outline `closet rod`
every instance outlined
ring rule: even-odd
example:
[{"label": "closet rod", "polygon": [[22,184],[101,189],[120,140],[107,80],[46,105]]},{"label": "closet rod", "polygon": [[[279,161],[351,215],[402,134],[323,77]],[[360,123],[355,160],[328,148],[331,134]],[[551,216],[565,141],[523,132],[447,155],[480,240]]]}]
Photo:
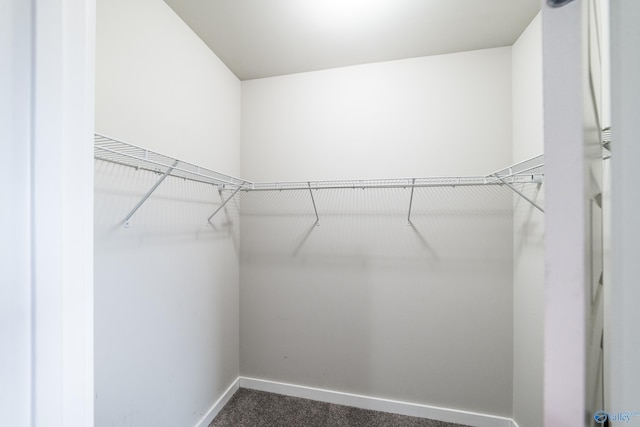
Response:
[{"label": "closet rod", "polygon": [[310,188],[316,190],[355,189],[383,189],[406,188],[451,187],[479,186],[494,185],[501,186],[505,183],[516,184],[537,184],[543,181],[543,174],[517,174],[504,179],[505,182],[496,181],[491,177],[480,176],[470,177],[449,177],[427,178],[415,178],[415,183],[412,182],[413,178],[408,180],[404,179],[397,182],[387,182],[390,180],[346,181],[322,181],[275,183],[256,183],[245,186],[240,190],[245,192],[266,191],[309,190]]},{"label": "closet rod", "polygon": [[497,181],[501,181],[504,182],[504,179],[509,178],[516,175],[520,175],[523,173],[532,171],[540,168],[544,166],[544,164],[539,164],[524,169],[518,172],[512,172],[506,175],[493,175],[496,177],[486,183],[489,184],[493,183]]},{"label": "closet rod", "polygon": [[[235,187],[233,192],[214,212],[208,219],[209,223],[214,216],[240,191],[270,191],[303,190],[309,191],[316,217],[316,225],[319,225],[319,217],[314,197],[313,190],[364,189],[378,189],[411,188],[411,193],[407,221],[411,226],[411,212],[415,188],[483,186],[505,186],[519,195],[538,209],[543,212],[542,208],[512,185],[517,184],[541,184],[545,176],[542,171],[544,164],[543,155],[536,156],[484,176],[435,177],[390,179],[319,181],[285,182],[271,182],[255,183],[197,166],[96,133],[94,137],[94,159],[161,174],[160,178],[127,215],[124,222],[127,227],[129,220],[142,205],[168,176],[178,177],[182,179],[218,185],[221,191],[228,185]],[[175,171],[183,172],[185,176],[174,173]],[[535,161],[533,167],[527,164]]]},{"label": "closet rod", "polygon": [[[96,133],[94,136],[94,158],[97,159],[138,169],[158,171],[149,167],[150,165],[159,166],[163,168],[170,168],[172,163],[177,160],[180,162],[180,167],[175,167],[170,175],[188,180],[203,182],[192,177],[204,178],[211,184],[229,184],[235,186],[244,186],[252,183],[230,175],[218,172],[164,155]],[[173,171],[179,171],[187,174],[183,176],[172,173]]]},{"label": "closet rod", "polygon": [[[487,183],[494,183],[510,177],[527,173],[532,173],[537,170],[541,170],[544,166],[544,155],[537,155],[502,169],[496,171],[486,176],[487,179],[491,178]],[[533,165],[529,164],[533,163]]]},{"label": "closet rod", "polygon": [[[111,163],[138,170],[159,174],[158,168],[154,168],[134,165],[124,162],[116,161],[104,158],[96,157],[94,158],[96,159],[104,162]],[[172,172],[168,174],[169,177],[178,178],[185,181],[197,182],[198,183],[210,185],[217,185],[209,180],[195,178],[189,177],[185,175],[177,174]]]},{"label": "closet rod", "polygon": [[[179,167],[173,167],[166,163],[160,161],[156,161],[125,153],[103,147],[98,148],[114,155],[126,157],[130,159],[136,160],[141,162],[172,169],[173,170],[180,171],[192,175],[210,179],[212,184],[219,184],[221,183],[235,185],[244,185],[234,181],[235,178],[229,179],[215,177],[196,171],[192,171]],[[101,160],[106,160],[113,163],[126,164],[126,163],[118,161],[97,155],[95,158]],[[137,168],[139,167],[135,165],[128,165]],[[189,179],[186,177],[182,177],[180,178]],[[174,161],[180,162],[174,159]],[[244,182],[239,180],[237,181]]]}]

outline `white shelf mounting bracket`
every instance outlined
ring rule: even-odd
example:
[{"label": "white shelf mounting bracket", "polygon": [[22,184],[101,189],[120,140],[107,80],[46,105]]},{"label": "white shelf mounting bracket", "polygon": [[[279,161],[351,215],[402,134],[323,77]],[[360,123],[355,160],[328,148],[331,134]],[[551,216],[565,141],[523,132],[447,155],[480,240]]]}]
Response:
[{"label": "white shelf mounting bracket", "polygon": [[541,212],[544,213],[544,209],[520,191],[518,190],[512,185],[508,183],[503,179],[500,179],[501,182],[514,192],[524,199]]},{"label": "white shelf mounting bracket", "polygon": [[306,183],[308,184],[310,194],[316,218],[315,226],[320,226],[319,218],[315,201],[313,193],[310,182]]},{"label": "white shelf mounting bracket", "polygon": [[412,225],[411,218],[412,205],[414,193],[415,185],[415,178],[412,179],[411,191],[409,207],[408,211],[407,222],[407,226],[411,226]]},{"label": "white shelf mounting bracket", "polygon": [[239,192],[242,187],[243,186],[238,186],[234,192],[225,200],[223,202],[216,210],[208,219],[209,224],[213,225],[212,221],[211,221],[216,214],[223,209],[226,204]]},{"label": "white shelf mounting bracket", "polygon": [[123,222],[125,227],[129,228],[130,222],[129,224],[130,219],[136,212],[146,201],[151,195],[174,169],[178,165],[179,161],[175,160],[173,164],[169,167],[152,187],[143,197],[129,213],[128,213]]}]

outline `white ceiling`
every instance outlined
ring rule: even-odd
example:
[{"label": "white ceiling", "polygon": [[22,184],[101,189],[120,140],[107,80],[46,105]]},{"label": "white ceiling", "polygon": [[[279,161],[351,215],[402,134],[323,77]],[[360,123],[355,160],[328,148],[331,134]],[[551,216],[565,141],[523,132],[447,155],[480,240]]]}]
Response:
[{"label": "white ceiling", "polygon": [[165,0],[173,9],[241,80],[251,79],[375,62],[512,45],[540,9],[540,0]]}]

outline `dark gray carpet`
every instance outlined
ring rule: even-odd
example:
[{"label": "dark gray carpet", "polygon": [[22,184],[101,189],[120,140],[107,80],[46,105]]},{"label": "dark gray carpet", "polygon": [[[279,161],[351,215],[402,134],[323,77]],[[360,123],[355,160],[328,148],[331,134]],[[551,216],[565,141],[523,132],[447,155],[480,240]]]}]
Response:
[{"label": "dark gray carpet", "polygon": [[405,416],[332,404],[253,390],[240,388],[208,427],[343,427],[463,427],[458,424],[448,423],[421,418]]}]

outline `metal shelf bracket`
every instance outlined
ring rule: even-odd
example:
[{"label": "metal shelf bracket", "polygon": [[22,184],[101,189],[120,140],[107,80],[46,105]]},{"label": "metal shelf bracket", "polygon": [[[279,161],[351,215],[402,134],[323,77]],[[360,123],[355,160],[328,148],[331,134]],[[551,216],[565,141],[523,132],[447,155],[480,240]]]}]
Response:
[{"label": "metal shelf bracket", "polygon": [[225,205],[239,192],[242,187],[238,186],[234,192],[225,200],[223,202],[216,210],[208,219],[207,221],[213,226],[212,220],[215,215],[224,208]]},{"label": "metal shelf bracket", "polygon": [[541,212],[544,213],[544,209],[520,191],[518,190],[512,185],[506,182],[503,178],[499,180],[504,183],[507,187],[517,194]]},{"label": "metal shelf bracket", "polygon": [[306,183],[308,184],[310,194],[314,210],[316,218],[315,226],[320,226],[319,218],[315,201],[310,182]]},{"label": "metal shelf bracket", "polygon": [[412,225],[411,218],[411,214],[413,198],[414,194],[415,184],[415,178],[412,179],[411,191],[409,207],[407,219],[407,226],[411,226]]},{"label": "metal shelf bracket", "polygon": [[146,201],[151,195],[174,169],[180,162],[176,159],[173,164],[168,168],[158,180],[151,188],[136,205],[132,210],[128,213],[123,222],[125,227],[129,228],[131,218],[136,212]]}]

